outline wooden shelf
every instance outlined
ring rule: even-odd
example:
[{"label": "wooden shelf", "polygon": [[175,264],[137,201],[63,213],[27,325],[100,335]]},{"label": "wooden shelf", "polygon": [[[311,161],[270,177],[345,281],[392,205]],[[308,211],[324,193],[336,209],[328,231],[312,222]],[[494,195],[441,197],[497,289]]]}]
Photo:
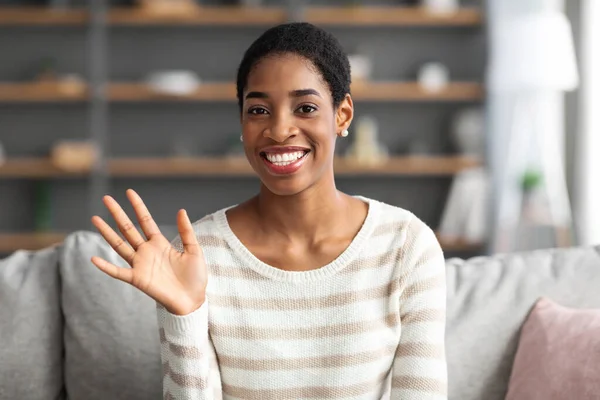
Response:
[{"label": "wooden shelf", "polygon": [[[307,7],[304,12],[303,20],[319,25],[360,26],[436,26],[441,27],[476,26],[481,24],[483,20],[482,12],[477,8],[463,8],[454,13],[443,15],[432,13],[421,7],[365,6],[349,7]],[[141,26],[164,25],[188,26],[199,25],[213,26],[218,25],[233,26],[274,25],[286,22],[289,18],[286,9],[277,7],[199,6],[195,12],[166,14],[149,12],[137,7],[126,8],[122,7],[109,10],[107,18],[109,24],[119,26]],[[55,25],[74,26],[87,24],[90,18],[86,10],[73,9],[61,10],[44,7],[0,7],[0,25],[18,26]]]},{"label": "wooden shelf", "polygon": [[287,14],[284,8],[273,7],[260,7],[217,6],[213,7],[198,7],[195,12],[185,13],[162,14],[149,12],[142,9],[130,8],[117,8],[108,12],[108,22],[113,25],[231,25],[235,26],[268,25],[276,25],[287,21]]},{"label": "wooden shelf", "polygon": [[208,82],[202,84],[194,93],[187,95],[170,95],[157,92],[147,85],[143,83],[116,83],[110,84],[107,90],[107,96],[111,101],[122,102],[143,102],[166,101],[181,101],[185,102],[204,101],[236,101],[236,87],[234,83],[226,82]]},{"label": "wooden shelf", "polygon": [[87,88],[76,88],[67,83],[55,83],[51,82],[45,83],[28,82],[24,83],[4,83],[0,82],[0,102],[78,102],[87,100],[88,96],[88,92]]},{"label": "wooden shelf", "polygon": [[[0,253],[11,253],[18,250],[37,250],[52,246],[61,243],[68,234],[66,233],[49,232],[43,233],[23,233],[0,233]],[[470,244],[462,242],[446,242],[438,238],[444,251],[463,252],[476,251],[480,250],[483,244]]]},{"label": "wooden shelf", "polygon": [[82,25],[86,23],[89,19],[87,11],[83,10],[71,9],[65,10],[53,9],[49,7],[0,7],[0,26],[18,26],[37,25],[41,26],[46,25],[71,26]]},{"label": "wooden shelf", "polygon": [[377,81],[375,82],[357,82],[352,85],[351,89],[353,99],[360,101],[478,101],[483,99],[484,93],[483,86],[475,82],[450,82],[447,87],[439,91],[433,92],[429,92],[425,90],[416,82],[411,82]]},{"label": "wooden shelf", "polygon": [[[117,177],[134,177],[203,176],[256,176],[245,158],[185,159],[136,159],[117,159],[109,162],[109,175]],[[480,165],[477,160],[459,157],[397,157],[379,165],[369,166],[342,159],[336,159],[334,165],[336,176],[395,176],[408,175],[412,176],[443,175],[452,175],[464,169]]]},{"label": "wooden shelf", "polygon": [[[355,101],[372,102],[446,102],[479,101],[484,98],[484,90],[481,84],[474,82],[452,82],[444,89],[437,92],[429,92],[423,89],[417,82],[376,81],[374,82],[357,82],[352,85],[352,96]],[[166,94],[155,91],[149,86],[143,83],[114,83],[107,85],[106,96],[110,101],[117,102],[232,102],[237,100],[235,84],[230,82],[205,82],[196,91],[187,95],[174,95]],[[89,100],[89,92],[87,88],[77,88],[68,84],[54,83],[33,83],[0,83],[0,102],[80,102]]]},{"label": "wooden shelf", "polygon": [[309,7],[304,16],[305,20],[317,25],[371,26],[473,26],[480,25],[483,19],[481,11],[476,8],[463,8],[454,13],[444,15],[432,13],[421,7],[415,7],[357,6],[355,7]]},{"label": "wooden shelf", "polygon": [[0,253],[11,253],[17,250],[37,250],[57,244],[61,243],[68,234],[47,232],[48,233],[0,233]]},{"label": "wooden shelf", "polygon": [[10,159],[0,165],[0,178],[49,178],[72,177],[85,177],[89,175],[89,172],[73,173],[68,172],[54,166],[49,158],[17,158],[15,159]]},{"label": "wooden shelf", "polygon": [[[405,82],[381,81],[379,82],[358,82],[353,84],[351,88],[353,99],[358,101],[478,101],[483,98],[484,92],[482,85],[474,82],[452,82],[444,89],[438,92],[428,92],[421,88],[417,82]],[[116,83],[110,84],[107,93],[109,100],[117,102],[149,102],[166,101],[183,102],[206,101],[236,101],[236,88],[234,83],[226,82],[208,82],[202,84],[196,91],[188,95],[169,95],[156,92],[144,83]]]},{"label": "wooden shelf", "polygon": [[467,242],[461,239],[457,240],[449,240],[442,238],[440,234],[436,234],[437,238],[445,252],[480,252],[484,249],[485,243],[477,243]]},{"label": "wooden shelf", "polygon": [[[109,175],[115,177],[150,177],[154,178],[167,177],[202,176],[235,177],[256,176],[245,158],[116,158],[109,161],[107,165]],[[421,156],[412,156],[408,157],[394,157],[382,164],[373,166],[363,165],[344,159],[335,159],[335,170],[337,176],[447,176],[455,174],[459,171],[481,165],[477,159],[455,156],[433,156],[429,157]],[[89,175],[89,171],[78,173],[67,172],[55,167],[49,159],[41,158],[10,159],[0,166],[0,178],[56,178],[85,177]]]}]

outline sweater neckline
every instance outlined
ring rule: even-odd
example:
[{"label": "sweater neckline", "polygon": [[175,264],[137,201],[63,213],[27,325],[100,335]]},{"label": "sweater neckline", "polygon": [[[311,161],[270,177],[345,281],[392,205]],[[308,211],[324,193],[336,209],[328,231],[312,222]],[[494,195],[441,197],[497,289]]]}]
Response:
[{"label": "sweater neckline", "polygon": [[316,269],[307,271],[286,271],[267,264],[256,257],[239,239],[232,230],[229,224],[226,213],[230,209],[236,206],[234,205],[220,210],[215,213],[215,222],[223,237],[226,242],[235,253],[243,260],[245,265],[262,275],[275,280],[297,282],[302,282],[322,279],[333,275],[353,261],[359,253],[364,244],[371,235],[377,219],[379,212],[378,202],[372,199],[361,196],[353,196],[367,203],[368,207],[367,215],[360,229],[351,242],[341,254],[329,263]]}]

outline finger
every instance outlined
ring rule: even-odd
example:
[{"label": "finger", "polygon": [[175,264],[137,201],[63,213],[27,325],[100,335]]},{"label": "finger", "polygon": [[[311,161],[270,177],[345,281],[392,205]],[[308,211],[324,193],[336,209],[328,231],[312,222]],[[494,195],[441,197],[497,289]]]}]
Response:
[{"label": "finger", "polygon": [[120,231],[124,236],[125,238],[133,248],[135,251],[143,243],[146,241],[142,236],[120,205],[110,196],[106,195],[103,199],[106,206],[115,220]]},{"label": "finger", "polygon": [[179,212],[177,217],[178,223],[178,229],[182,242],[183,247],[185,252],[196,255],[201,255],[201,249],[199,244],[191,222],[188,216],[186,211],[182,209]]},{"label": "finger", "polygon": [[131,265],[135,252],[131,246],[124,240],[101,218],[97,216],[92,217],[92,222],[97,229],[110,246],[125,260]]},{"label": "finger", "polygon": [[160,230],[140,196],[132,189],[127,189],[127,196],[133,207],[141,227],[148,240],[157,235],[161,234]]},{"label": "finger", "polygon": [[133,280],[133,270],[129,268],[125,268],[119,267],[97,256],[93,256],[91,259],[92,263],[98,267],[101,271],[114,278],[130,284],[132,284]]}]

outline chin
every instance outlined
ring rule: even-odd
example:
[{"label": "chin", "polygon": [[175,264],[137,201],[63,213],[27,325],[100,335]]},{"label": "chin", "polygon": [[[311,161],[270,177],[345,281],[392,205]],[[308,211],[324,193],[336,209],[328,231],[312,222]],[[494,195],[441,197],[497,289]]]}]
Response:
[{"label": "chin", "polygon": [[301,193],[312,186],[312,182],[307,182],[303,179],[299,177],[287,177],[283,178],[277,177],[270,176],[266,177],[261,177],[261,182],[263,186],[276,196],[293,196]]}]

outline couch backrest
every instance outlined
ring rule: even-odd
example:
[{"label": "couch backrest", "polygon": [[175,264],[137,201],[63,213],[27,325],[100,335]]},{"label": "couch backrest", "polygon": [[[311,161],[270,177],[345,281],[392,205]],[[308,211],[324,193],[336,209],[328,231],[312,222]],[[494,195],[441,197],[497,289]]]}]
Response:
[{"label": "couch backrest", "polygon": [[37,251],[17,251],[0,261],[0,400],[18,399],[39,400],[57,400],[64,398],[62,361],[63,351],[63,328],[60,304],[60,280],[57,272],[58,256],[58,247],[52,247]]},{"label": "couch backrest", "polygon": [[449,370],[449,398],[453,400],[504,400],[521,327],[533,305],[539,297],[546,296],[565,306],[600,308],[600,247],[586,248],[543,250],[518,254],[474,258],[466,261],[455,259],[448,261],[447,276],[448,299],[446,341]]},{"label": "couch backrest", "polygon": [[[109,278],[96,269],[90,262],[91,255],[98,255],[120,266],[126,265],[97,233],[81,231],[69,235],[59,252],[55,248],[34,252],[21,252],[0,262],[0,398],[60,399],[63,382],[71,400],[87,399],[144,400],[161,399],[160,341],[158,336],[155,305],[148,297],[127,285]],[[600,248],[537,251],[529,253],[475,258],[468,260],[451,259],[447,264],[448,309],[447,350],[451,400],[503,400],[518,340],[519,330],[535,300],[544,294],[564,305],[576,307],[600,307]],[[61,355],[64,349],[64,364],[61,369]],[[26,375],[27,381],[18,380]]]}]

